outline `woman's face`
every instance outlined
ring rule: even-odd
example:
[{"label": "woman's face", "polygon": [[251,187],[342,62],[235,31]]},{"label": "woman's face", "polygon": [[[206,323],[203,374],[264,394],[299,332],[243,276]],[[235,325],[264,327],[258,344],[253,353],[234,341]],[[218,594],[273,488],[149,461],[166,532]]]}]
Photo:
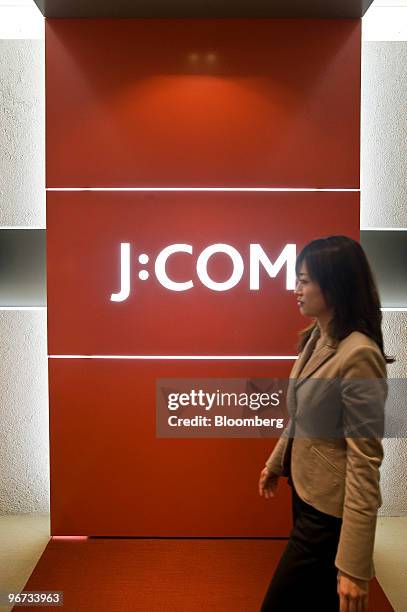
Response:
[{"label": "woman's face", "polygon": [[300,268],[296,283],[295,293],[297,297],[297,303],[300,309],[301,314],[310,317],[315,317],[317,318],[328,314],[332,311],[328,307],[319,285],[309,277],[305,261],[303,261]]}]

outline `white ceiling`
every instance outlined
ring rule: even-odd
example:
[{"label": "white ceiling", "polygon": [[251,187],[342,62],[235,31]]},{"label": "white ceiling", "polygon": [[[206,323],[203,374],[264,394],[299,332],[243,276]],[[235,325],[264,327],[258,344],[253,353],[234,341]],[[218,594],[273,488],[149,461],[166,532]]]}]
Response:
[{"label": "white ceiling", "polygon": [[407,41],[407,0],[375,0],[368,10],[362,20],[362,38],[364,42],[373,41]]}]

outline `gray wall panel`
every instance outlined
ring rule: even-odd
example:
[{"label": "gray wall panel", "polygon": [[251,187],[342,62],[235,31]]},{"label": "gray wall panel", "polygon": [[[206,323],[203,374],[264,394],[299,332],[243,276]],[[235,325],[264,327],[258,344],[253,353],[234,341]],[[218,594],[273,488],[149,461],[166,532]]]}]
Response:
[{"label": "gray wall panel", "polygon": [[45,230],[30,229],[18,230],[0,229],[0,306],[42,306],[46,304],[46,249]]}]

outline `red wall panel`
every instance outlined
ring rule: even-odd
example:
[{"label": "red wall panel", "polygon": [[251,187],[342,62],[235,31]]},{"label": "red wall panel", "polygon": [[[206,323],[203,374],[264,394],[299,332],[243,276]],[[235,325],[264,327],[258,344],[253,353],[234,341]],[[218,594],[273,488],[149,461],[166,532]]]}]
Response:
[{"label": "red wall panel", "polygon": [[287,377],[292,362],[197,361],[73,360],[50,359],[51,509],[51,530],[53,535],[209,536],[285,536],[290,528],[289,491],[283,478],[278,499],[267,501],[258,494],[258,474],[274,445],[275,439],[168,439],[155,437],[155,378],[202,378]]},{"label": "red wall panel", "polygon": [[[249,244],[258,242],[274,263],[287,242],[297,244],[297,253],[306,242],[317,236],[340,233],[358,238],[359,194],[351,192],[112,192],[48,192],[47,211],[48,232],[47,247],[49,352],[53,354],[110,355],[296,355],[297,332],[306,322],[299,313],[294,294],[286,289],[286,265],[274,279],[261,270],[259,291],[249,289]],[[244,262],[244,272],[239,284],[226,291],[215,291],[202,284],[197,275],[196,267],[198,256],[207,245],[224,242],[236,248]],[[154,274],[154,260],[163,248],[174,243],[191,244],[194,254],[177,254],[168,259],[168,274],[179,282],[192,279],[194,286],[187,291],[171,291],[160,284]],[[120,290],[120,242],[131,244],[131,291],[128,299],[122,302],[111,302],[110,295]],[[219,283],[230,277],[233,265],[227,255],[217,254],[208,262],[208,270]],[[137,262],[139,254],[146,254],[151,258],[145,266]],[[145,281],[138,278],[139,270],[147,270],[151,276]]]},{"label": "red wall panel", "polygon": [[[48,347],[50,355],[294,355],[298,330],[309,323],[299,315],[292,292],[285,289],[285,273],[272,280],[262,273],[260,292],[248,290],[249,244],[260,243],[273,262],[286,243],[296,243],[298,250],[312,238],[334,233],[359,238],[359,192],[326,192],[119,191],[126,187],[282,187],[358,189],[359,175],[360,21],[344,20],[46,20],[46,92],[47,202]],[[257,495],[257,477],[274,441],[270,439],[159,439],[155,437],[155,379],[174,377],[287,377],[292,361],[49,359],[51,475],[51,521],[53,534],[221,536],[287,535],[289,526],[288,488],[282,482],[282,496],[268,503]],[[243,256],[245,269],[241,281],[227,292],[213,292],[198,281],[195,266],[198,254],[210,244],[229,243]],[[184,292],[170,292],[153,275],[153,263],[161,249],[176,242],[193,245],[193,256],[173,256],[167,270],[175,280],[194,279],[194,288]],[[131,243],[131,294],[127,300],[115,304],[108,297],[119,290],[119,244]],[[217,256],[207,267],[219,281],[230,274],[230,260]],[[52,191],[52,188],[110,187],[114,191]],[[150,256],[147,265],[137,262],[141,252]],[[145,282],[137,277],[142,268],[151,274]]]},{"label": "red wall panel", "polygon": [[46,20],[47,141],[47,187],[90,186],[268,186],[357,188],[359,184],[360,20],[204,20],[64,20]]}]

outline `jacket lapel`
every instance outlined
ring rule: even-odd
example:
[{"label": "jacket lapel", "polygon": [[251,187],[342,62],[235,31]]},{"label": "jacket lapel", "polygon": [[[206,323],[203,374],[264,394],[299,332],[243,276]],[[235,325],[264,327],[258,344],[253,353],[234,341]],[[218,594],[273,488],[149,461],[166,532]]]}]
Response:
[{"label": "jacket lapel", "polygon": [[314,354],[312,352],[319,337],[319,330],[317,327],[311,335],[301,355],[298,360],[295,368],[292,373],[292,377],[296,378],[295,387],[296,388],[305,381],[304,380],[312,376],[315,372],[318,369],[336,353],[338,341],[330,338],[325,345]]},{"label": "jacket lapel", "polygon": [[316,342],[319,336],[319,331],[316,327],[312,333],[306,344],[300,354],[294,365],[291,373],[289,378],[298,378],[300,373],[307,362],[312,352]]}]

